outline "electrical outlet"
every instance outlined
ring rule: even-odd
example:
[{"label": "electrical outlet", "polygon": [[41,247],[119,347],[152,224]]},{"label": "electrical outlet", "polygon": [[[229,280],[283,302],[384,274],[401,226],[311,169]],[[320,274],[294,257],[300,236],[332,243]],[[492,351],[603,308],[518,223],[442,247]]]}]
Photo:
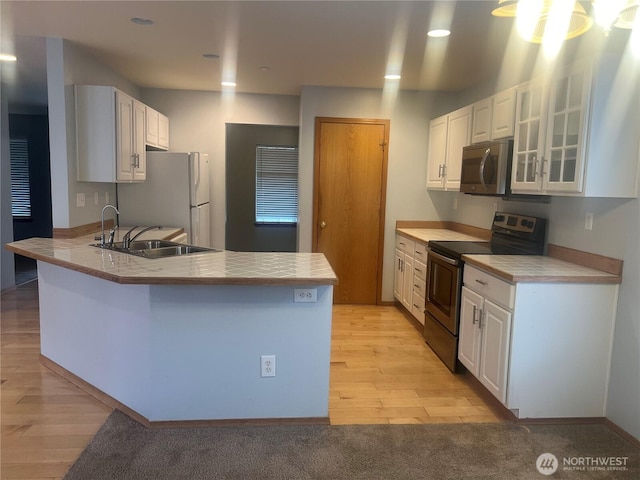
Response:
[{"label": "electrical outlet", "polygon": [[84,193],[77,193],[77,207],[84,207],[86,202]]},{"label": "electrical outlet", "polygon": [[294,303],[317,303],[317,288],[312,288],[310,289],[294,289]]},{"label": "electrical outlet", "polygon": [[109,204],[109,192],[107,192],[109,191],[105,192],[105,204]]},{"label": "electrical outlet", "polygon": [[453,209],[456,210],[457,210],[458,206],[458,198],[456,198],[458,197],[454,198],[453,203]]},{"label": "electrical outlet", "polygon": [[591,212],[585,214],[585,230],[592,230],[593,228],[593,213],[589,213]]},{"label": "electrical outlet", "polygon": [[275,355],[261,355],[261,377],[275,377],[276,373],[276,359]]},{"label": "electrical outlet", "polygon": [[94,192],[94,204],[95,206],[99,205],[99,196],[98,192]]}]

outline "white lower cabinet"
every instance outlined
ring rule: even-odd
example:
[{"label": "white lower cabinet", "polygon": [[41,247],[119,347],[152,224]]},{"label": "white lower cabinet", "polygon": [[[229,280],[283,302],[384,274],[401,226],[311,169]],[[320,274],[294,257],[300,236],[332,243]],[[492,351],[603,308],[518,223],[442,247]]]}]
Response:
[{"label": "white lower cabinet", "polygon": [[605,406],[618,287],[618,284],[606,284],[534,281],[509,283],[467,263],[464,268],[464,283],[461,300],[458,359],[493,395],[519,418],[572,418],[605,416]]},{"label": "white lower cabinet", "polygon": [[507,360],[508,356],[512,313],[488,299],[463,286],[461,298],[461,309],[459,339],[459,360],[497,399],[505,404],[506,398]]},{"label": "white lower cabinet", "polygon": [[395,263],[394,284],[394,296],[420,323],[424,324],[425,293],[426,287],[426,262],[426,246],[402,235],[398,234],[396,238]]}]

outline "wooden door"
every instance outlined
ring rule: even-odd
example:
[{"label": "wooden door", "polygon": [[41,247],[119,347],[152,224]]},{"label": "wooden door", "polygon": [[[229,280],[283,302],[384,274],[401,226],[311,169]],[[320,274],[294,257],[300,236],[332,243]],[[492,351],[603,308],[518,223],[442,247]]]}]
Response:
[{"label": "wooden door", "polygon": [[317,118],[316,123],[314,187],[314,208],[313,251],[324,253],[337,275],[340,283],[334,287],[334,304],[376,304],[381,302],[382,269],[388,138],[389,134],[389,120],[376,120]]}]

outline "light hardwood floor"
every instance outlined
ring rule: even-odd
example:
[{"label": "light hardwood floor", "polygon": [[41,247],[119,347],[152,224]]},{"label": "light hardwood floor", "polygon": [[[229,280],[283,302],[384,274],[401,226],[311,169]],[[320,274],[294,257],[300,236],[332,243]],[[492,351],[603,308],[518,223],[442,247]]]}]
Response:
[{"label": "light hardwood floor", "polygon": [[[415,325],[396,307],[345,306],[334,306],[329,419],[332,424],[493,422],[500,421],[460,376],[452,375],[424,343]],[[36,282],[32,282],[2,296],[0,334],[0,479],[61,479],[109,415],[111,409],[39,364],[39,318]]]},{"label": "light hardwood floor", "polygon": [[330,424],[429,423],[496,422],[501,421],[468,384],[464,376],[452,374],[425,343],[416,325],[396,307],[358,306],[335,305],[333,312],[333,321],[330,384]]}]

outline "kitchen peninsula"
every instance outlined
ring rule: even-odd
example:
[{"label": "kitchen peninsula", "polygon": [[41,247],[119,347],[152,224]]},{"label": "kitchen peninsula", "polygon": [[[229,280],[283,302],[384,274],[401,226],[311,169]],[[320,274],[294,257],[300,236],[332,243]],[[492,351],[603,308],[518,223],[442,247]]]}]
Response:
[{"label": "kitchen peninsula", "polygon": [[[216,251],[168,258],[150,259],[94,247],[92,235],[71,239],[34,238],[6,244],[9,250],[37,260],[40,303],[41,357],[44,364],[146,425],[155,426],[191,422],[209,423],[274,420],[281,422],[328,422],[329,369],[333,286],[338,281],[324,255],[308,253],[267,253]],[[275,377],[261,377],[261,359],[262,355],[276,355]],[[305,288],[316,294],[316,302],[294,303],[294,288]]]}]

